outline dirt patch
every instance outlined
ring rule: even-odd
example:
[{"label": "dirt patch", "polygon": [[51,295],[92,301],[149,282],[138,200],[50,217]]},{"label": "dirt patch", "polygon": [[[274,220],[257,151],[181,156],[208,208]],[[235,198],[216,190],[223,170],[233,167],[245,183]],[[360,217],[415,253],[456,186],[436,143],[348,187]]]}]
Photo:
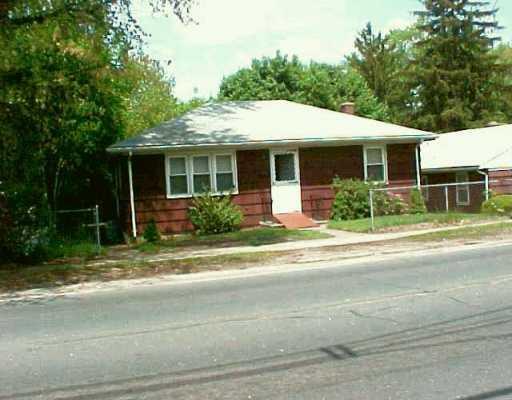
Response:
[{"label": "dirt patch", "polygon": [[[152,279],[173,275],[180,275],[208,271],[216,271],[239,270],[258,267],[315,262],[343,260],[381,254],[384,255],[396,253],[480,243],[484,241],[494,242],[512,240],[512,226],[507,226],[505,231],[495,231],[491,234],[488,233],[490,228],[464,228],[459,231],[474,229],[479,235],[456,236],[457,231],[445,231],[434,233],[435,237],[424,239],[420,236],[369,243],[303,249],[288,251],[271,251],[251,252],[211,256],[207,255],[190,257],[183,251],[184,259],[167,259],[161,253],[153,258],[137,259],[135,255],[141,256],[139,252],[132,250],[124,251],[118,249],[117,257],[106,260],[99,259],[89,262],[46,264],[28,267],[14,266],[5,269],[0,267],[0,293],[13,293],[18,291],[41,288],[56,288],[89,282],[106,282],[135,279]],[[482,236],[479,232],[487,232]]]}]

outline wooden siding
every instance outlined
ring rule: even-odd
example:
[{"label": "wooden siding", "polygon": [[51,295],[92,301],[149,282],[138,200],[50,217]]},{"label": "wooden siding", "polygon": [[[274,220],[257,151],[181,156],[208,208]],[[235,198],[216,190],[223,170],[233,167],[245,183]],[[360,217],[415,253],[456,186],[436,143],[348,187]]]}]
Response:
[{"label": "wooden siding", "polygon": [[[332,147],[303,148],[299,150],[302,200],[303,213],[315,219],[329,219],[334,194],[331,185],[334,177],[364,179],[363,146],[342,146]],[[146,225],[151,219],[155,220],[161,232],[168,234],[186,231],[193,229],[187,215],[191,199],[170,199],[166,197],[165,157],[161,154],[132,157],[136,218],[138,233],[142,233]],[[272,211],[269,150],[245,150],[237,152],[237,166],[239,194],[233,196],[233,202],[242,208],[245,218],[243,226],[247,227],[258,225],[261,220],[273,220]],[[389,186],[411,185],[415,183],[415,145],[409,144],[387,146]],[[126,158],[122,162],[121,216],[125,230],[130,231],[129,197]]]},{"label": "wooden siding", "polygon": [[328,147],[300,149],[299,156],[300,163],[301,183],[302,207],[304,214],[316,220],[323,220],[329,218],[334,195],[331,185],[334,177],[338,176],[343,179],[353,178],[364,179],[364,171],[363,150],[363,146],[344,146],[342,147]]},{"label": "wooden siding", "polygon": [[[168,234],[192,230],[193,226],[188,219],[187,213],[192,199],[170,199],[166,197],[165,157],[161,155],[136,156],[132,158],[132,163],[136,218],[138,233],[142,233],[146,225],[151,219],[155,220],[161,232]],[[270,176],[269,171],[269,154],[267,150],[237,151],[237,169],[239,185],[239,194],[233,196],[233,202],[241,207],[245,216],[243,226],[253,226],[258,225],[260,221],[272,219],[271,210]],[[129,197],[127,173],[123,171],[122,178],[123,182],[121,191],[122,219],[124,227],[127,231],[131,231],[130,224]],[[123,159],[123,169],[126,170],[126,159]]]},{"label": "wooden siding", "polygon": [[[325,220],[329,218],[334,197],[334,193],[331,187],[332,182],[335,176],[345,179],[352,178],[364,180],[364,167],[363,146],[346,146],[342,147],[300,149],[300,157],[302,204],[304,214],[318,220]],[[415,144],[394,144],[387,146],[388,172],[388,179],[390,187],[415,185],[416,178]],[[397,191],[400,196],[407,197],[409,192]]]},{"label": "wooden siding", "polygon": [[[448,197],[449,209],[454,211],[469,212],[478,212],[484,199],[485,193],[485,184],[472,185],[469,186],[470,200],[470,204],[466,206],[462,205],[457,205],[456,200],[456,186],[448,187]],[[445,191],[445,187],[437,187],[435,188],[428,188],[428,201],[426,202],[428,210],[433,212],[446,210]],[[456,172],[446,172],[444,173],[423,173],[423,175],[428,177],[428,185],[450,183],[456,183]],[[468,176],[470,182],[484,182],[484,177],[475,171],[469,171]]]},{"label": "wooden siding", "polygon": [[[498,195],[505,194],[512,194],[512,168],[511,170],[491,171],[489,173],[490,184],[489,185],[490,189],[493,193]],[[491,182],[493,181],[499,181],[497,182]]]},{"label": "wooden siding", "polygon": [[394,144],[387,146],[388,170],[388,180],[391,186],[410,186],[416,184],[416,144]]}]

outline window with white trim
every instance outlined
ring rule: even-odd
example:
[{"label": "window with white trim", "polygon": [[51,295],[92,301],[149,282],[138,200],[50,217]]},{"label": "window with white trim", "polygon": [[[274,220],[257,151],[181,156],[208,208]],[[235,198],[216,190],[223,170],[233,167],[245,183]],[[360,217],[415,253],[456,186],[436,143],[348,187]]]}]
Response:
[{"label": "window with white trim", "polygon": [[169,169],[169,195],[174,196],[187,195],[189,192],[188,176],[187,171],[187,157],[169,157],[168,161]]},{"label": "window with white trim", "polygon": [[192,156],[192,175],[193,193],[196,194],[207,192],[212,189],[211,181],[210,164],[210,157],[207,155],[203,155],[199,156]]},{"label": "window with white trim", "polygon": [[380,182],[387,182],[387,157],[386,150],[385,146],[368,146],[364,148],[364,158],[365,180],[369,181]]},{"label": "window with white trim", "polygon": [[[468,184],[462,184],[456,186],[456,201],[457,205],[461,205],[466,206],[470,204],[470,190]],[[468,172],[456,172],[456,183],[465,183],[469,181],[469,177]]]},{"label": "window with white trim", "polygon": [[235,188],[233,162],[233,158],[231,154],[223,154],[219,155],[215,155],[215,183],[216,191],[220,193],[232,192]]},{"label": "window with white trim", "polygon": [[210,191],[215,194],[237,193],[237,185],[236,160],[235,153],[208,153],[206,154],[189,154],[167,155],[166,160],[167,182],[167,196],[170,198],[191,197],[193,195],[202,193],[206,191]]},{"label": "window with white trim", "polygon": [[279,183],[288,182],[297,182],[296,169],[296,157],[294,152],[287,152],[289,153],[274,154],[274,175],[275,182]]}]

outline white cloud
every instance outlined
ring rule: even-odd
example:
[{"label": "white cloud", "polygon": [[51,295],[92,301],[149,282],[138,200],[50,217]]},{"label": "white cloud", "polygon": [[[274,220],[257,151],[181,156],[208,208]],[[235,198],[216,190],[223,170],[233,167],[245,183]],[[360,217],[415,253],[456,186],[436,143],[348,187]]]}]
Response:
[{"label": "white cloud", "polygon": [[316,2],[291,0],[266,0],[252,1],[230,0],[201,0],[193,11],[193,17],[198,23],[185,25],[179,24],[174,26],[175,31],[185,40],[193,44],[212,45],[219,45],[231,43],[250,37],[260,37],[275,34],[290,34],[294,32],[312,29],[320,29],[330,24],[329,18],[335,15],[342,16],[345,0],[317,0]]},{"label": "white cloud", "polygon": [[[289,55],[296,54],[303,61],[313,60],[334,63],[341,61],[352,49],[356,33],[371,19],[375,27],[385,31],[406,26],[411,22],[410,13],[404,9],[383,8],[390,0],[313,0],[198,0],[192,11],[192,16],[198,23],[185,25],[173,16],[167,18],[153,14],[146,0],[134,0],[134,11],[144,29],[152,35],[148,40],[147,50],[151,57],[161,60],[173,60],[167,69],[176,79],[176,94],[183,99],[194,96],[194,88],[198,87],[200,96],[216,95],[222,77],[250,64],[252,59],[264,56],[273,56],[277,50]],[[415,3],[417,0],[400,0]]]}]

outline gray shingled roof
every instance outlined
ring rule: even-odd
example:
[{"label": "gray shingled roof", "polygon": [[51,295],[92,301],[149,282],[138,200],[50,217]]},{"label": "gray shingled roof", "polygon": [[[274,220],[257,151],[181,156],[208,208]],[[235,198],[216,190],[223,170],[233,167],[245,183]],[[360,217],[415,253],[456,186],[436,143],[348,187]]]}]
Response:
[{"label": "gray shingled roof", "polygon": [[503,125],[501,126],[468,130],[443,134],[435,141],[424,143],[421,148],[422,160],[422,169],[427,170],[461,168],[497,169],[508,168],[512,168],[512,125]]},{"label": "gray shingled roof", "polygon": [[335,141],[349,140],[356,141],[407,139],[418,141],[434,138],[434,134],[383,122],[287,101],[276,100],[274,101],[257,101],[210,103],[185,114],[181,117],[166,122],[143,132],[137,136],[117,143],[109,148],[109,152],[122,152],[157,149],[165,149],[186,146],[217,145],[242,145],[264,143]]}]

